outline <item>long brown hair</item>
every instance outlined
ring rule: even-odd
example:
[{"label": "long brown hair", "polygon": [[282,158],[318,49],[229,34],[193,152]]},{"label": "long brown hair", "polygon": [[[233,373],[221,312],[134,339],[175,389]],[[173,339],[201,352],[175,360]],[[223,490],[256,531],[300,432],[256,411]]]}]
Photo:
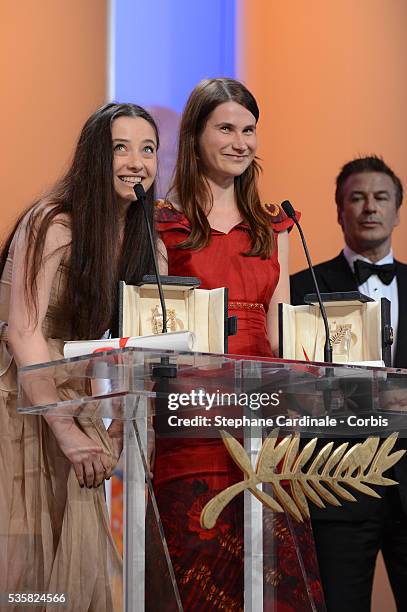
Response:
[{"label": "long brown hair", "polygon": [[[169,193],[176,193],[185,214],[191,224],[192,230],[188,238],[178,246],[182,249],[199,249],[206,246],[210,239],[210,228],[207,218],[207,205],[213,205],[213,197],[199,160],[199,151],[198,142],[209,116],[218,105],[226,102],[233,101],[241,105],[251,112],[257,123],[259,116],[259,110],[255,98],[241,82],[227,78],[215,78],[201,81],[191,93],[183,113],[180,126],[178,154],[175,171],[174,180]],[[236,199],[238,210],[249,225],[252,239],[252,249],[244,255],[265,258],[270,257],[274,246],[274,239],[268,215],[261,206],[258,190],[258,178],[261,166],[254,160],[244,173],[234,179]]]},{"label": "long brown hair", "polygon": [[[159,144],[158,128],[150,114],[141,107],[133,104],[108,103],[100,108],[86,121],[79,138],[71,166],[63,178],[57,182],[47,195],[22,214],[3,246],[0,258],[0,275],[4,268],[13,237],[23,218],[27,215],[26,234],[27,251],[25,262],[26,287],[25,292],[27,301],[33,308],[38,321],[37,279],[43,262],[44,248],[47,232],[53,222],[61,222],[61,217],[67,217],[71,233],[66,273],[66,284],[62,298],[64,310],[63,315],[70,327],[72,339],[98,338],[111,326],[115,311],[119,278],[129,284],[137,283],[143,275],[152,271],[152,260],[141,205],[130,205],[127,214],[123,242],[119,253],[119,208],[113,185],[113,153],[111,127],[114,120],[122,116],[143,118],[152,126]],[[153,224],[154,182],[148,191],[146,200],[151,224]]]}]

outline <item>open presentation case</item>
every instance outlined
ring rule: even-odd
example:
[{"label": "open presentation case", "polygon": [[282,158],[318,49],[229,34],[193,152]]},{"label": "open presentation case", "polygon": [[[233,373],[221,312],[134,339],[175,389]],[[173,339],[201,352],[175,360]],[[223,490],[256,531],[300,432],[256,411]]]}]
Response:
[{"label": "open presentation case", "polygon": [[[237,333],[236,317],[228,317],[228,289],[223,287],[209,290],[199,288],[199,279],[192,277],[181,277],[161,276],[167,311],[167,327],[169,332],[184,331],[188,330],[195,334],[194,351],[220,353],[227,353],[228,347],[228,336]],[[162,329],[162,313],[155,276],[146,276],[140,285],[128,285],[121,280],[119,287],[118,332],[120,337],[160,334]]]},{"label": "open presentation case", "polygon": [[[383,361],[386,366],[391,365],[391,346],[393,339],[390,317],[390,301],[385,298],[376,301],[358,292],[321,294],[327,315],[333,351],[333,361],[341,363],[371,361]],[[304,300],[307,304],[296,306],[285,304],[279,304],[279,345],[280,357],[287,359],[318,361],[323,361],[325,336],[325,330],[319,306],[315,294],[305,296]]]}]

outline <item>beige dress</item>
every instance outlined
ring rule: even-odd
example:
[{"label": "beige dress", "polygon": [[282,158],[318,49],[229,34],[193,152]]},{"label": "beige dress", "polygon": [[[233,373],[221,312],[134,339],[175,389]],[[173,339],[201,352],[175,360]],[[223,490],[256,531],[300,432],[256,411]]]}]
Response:
[{"label": "beige dress", "polygon": [[[62,610],[72,612],[108,612],[121,609],[120,603],[122,570],[120,558],[111,536],[103,488],[80,488],[73,469],[59,448],[51,431],[41,416],[23,415],[16,413],[16,366],[7,348],[7,326],[13,257],[13,243],[0,283],[0,599],[0,611],[26,609],[17,605],[6,604],[8,593],[37,592],[65,594],[66,602],[64,607],[48,604],[35,610]],[[48,311],[42,328],[53,360],[63,356],[63,340],[70,339],[59,298],[64,277],[64,266],[61,265],[53,283]],[[102,420],[96,418],[78,422],[88,436],[99,443],[107,453],[112,454],[111,444]],[[65,384],[64,395],[73,397],[76,390]]]}]

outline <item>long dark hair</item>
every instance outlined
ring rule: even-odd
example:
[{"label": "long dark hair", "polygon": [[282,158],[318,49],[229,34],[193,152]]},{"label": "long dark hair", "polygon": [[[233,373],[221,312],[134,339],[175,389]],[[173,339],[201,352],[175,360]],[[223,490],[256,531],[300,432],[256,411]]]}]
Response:
[{"label": "long dark hair", "polygon": [[[132,205],[128,208],[122,246],[119,248],[119,208],[113,185],[113,153],[111,127],[114,120],[122,116],[143,118],[153,127],[159,145],[158,129],[151,115],[141,107],[133,104],[108,103],[100,108],[86,121],[79,138],[71,166],[63,178],[57,182],[47,195],[22,214],[4,245],[0,257],[0,275],[3,271],[12,239],[21,221],[27,214],[26,233],[27,252],[25,265],[26,285],[26,299],[33,307],[38,321],[37,278],[43,262],[44,247],[47,232],[53,222],[60,222],[61,217],[67,217],[72,236],[66,270],[66,283],[62,300],[64,310],[63,315],[70,326],[72,339],[98,338],[110,327],[114,314],[119,278],[129,284],[135,284],[145,274],[152,271],[152,263],[141,205]],[[154,183],[147,192],[146,204],[149,211],[150,221],[153,226],[153,205],[155,197]]]},{"label": "long dark hair", "polygon": [[[175,192],[184,212],[191,224],[192,230],[188,238],[178,246],[182,249],[199,249],[205,247],[210,239],[210,228],[207,218],[207,204],[212,205],[213,197],[199,160],[199,138],[210,115],[218,105],[226,102],[233,101],[241,105],[251,112],[257,122],[259,118],[259,111],[255,98],[241,82],[227,78],[203,79],[192,92],[188,100],[181,119],[178,154],[173,183],[169,193]],[[240,176],[234,178],[237,208],[249,225],[252,239],[252,249],[245,255],[252,256],[269,257],[273,251],[274,240],[268,215],[261,206],[258,190],[258,178],[261,166],[254,160]]]}]

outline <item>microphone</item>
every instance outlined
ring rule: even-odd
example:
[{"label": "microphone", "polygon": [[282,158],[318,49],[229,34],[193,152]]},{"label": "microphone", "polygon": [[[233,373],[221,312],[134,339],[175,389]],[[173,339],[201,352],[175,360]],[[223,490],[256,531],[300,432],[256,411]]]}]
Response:
[{"label": "microphone", "polygon": [[[141,183],[134,184],[134,191],[138,202],[140,202],[143,209],[144,216],[148,232],[150,249],[153,261],[154,270],[154,274],[156,278],[163,318],[162,333],[167,333],[167,312],[158,266],[155,250],[155,246],[150,222],[148,216],[145,202],[146,198],[146,193]],[[152,370],[152,377],[160,379],[159,388],[160,392],[164,393],[164,397],[168,396],[169,385],[168,378],[175,378],[177,375],[177,365],[170,362],[167,356],[160,357],[160,364],[153,365]]]},{"label": "microphone", "polygon": [[146,193],[142,184],[137,182],[134,186],[134,191],[138,202],[140,202],[143,209],[144,216],[148,232],[150,249],[153,261],[154,271],[157,283],[162,311],[163,320],[162,327],[162,333],[167,333],[167,311],[160,278],[155,250],[155,246],[150,222],[148,216],[145,202],[146,198]]},{"label": "microphone", "polygon": [[332,347],[329,335],[329,330],[328,321],[325,308],[322,301],[321,296],[315,274],[305,239],[302,229],[297,219],[295,211],[289,200],[285,200],[281,204],[282,209],[289,218],[293,220],[299,231],[311,275],[316,292],[321,314],[322,316],[325,329],[324,360],[324,361],[331,363],[332,361]]}]

